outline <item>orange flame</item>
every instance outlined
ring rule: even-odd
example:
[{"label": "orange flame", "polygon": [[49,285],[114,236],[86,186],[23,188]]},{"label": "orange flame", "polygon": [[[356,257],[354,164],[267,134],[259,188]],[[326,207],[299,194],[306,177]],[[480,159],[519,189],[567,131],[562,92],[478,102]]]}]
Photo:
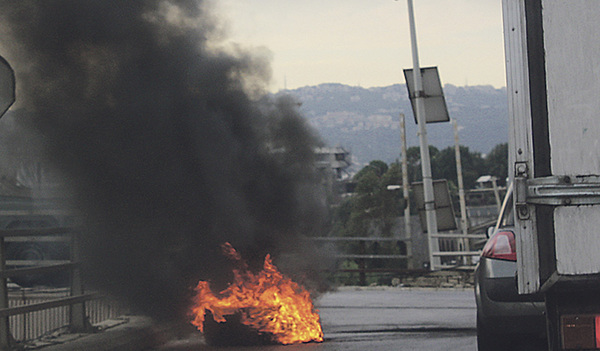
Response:
[{"label": "orange flame", "polygon": [[323,342],[323,333],[318,312],[314,307],[308,291],[278,271],[277,267],[273,264],[269,254],[265,258],[263,270],[255,274],[249,271],[247,265],[243,263],[239,254],[229,243],[224,243],[222,248],[225,255],[239,263],[241,269],[233,269],[234,281],[229,287],[216,295],[210,290],[209,283],[205,281],[200,281],[195,289],[196,294],[192,311],[194,317],[192,324],[202,331],[207,309],[211,312],[214,320],[221,323],[226,321],[225,316],[241,312],[241,323],[255,329],[258,333],[272,335],[273,341],[283,344],[289,344],[315,341]]}]

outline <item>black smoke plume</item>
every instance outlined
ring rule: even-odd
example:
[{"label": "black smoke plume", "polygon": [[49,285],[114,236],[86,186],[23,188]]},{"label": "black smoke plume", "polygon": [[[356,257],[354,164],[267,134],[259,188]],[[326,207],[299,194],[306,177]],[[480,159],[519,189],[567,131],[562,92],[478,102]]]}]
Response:
[{"label": "black smoke plume", "polygon": [[45,157],[61,172],[87,227],[84,237],[85,273],[96,285],[122,297],[147,314],[160,319],[180,320],[185,317],[190,290],[199,279],[213,281],[217,286],[226,282],[230,266],[220,253],[220,245],[227,240],[252,262],[261,262],[268,251],[276,255],[296,246],[296,236],[317,231],[322,212],[313,169],[313,148],[319,142],[303,121],[292,98],[273,100],[261,94],[263,83],[269,80],[268,59],[244,50],[219,49],[220,26],[206,1],[178,0],[0,0],[0,52],[16,70],[19,120],[40,135]]}]

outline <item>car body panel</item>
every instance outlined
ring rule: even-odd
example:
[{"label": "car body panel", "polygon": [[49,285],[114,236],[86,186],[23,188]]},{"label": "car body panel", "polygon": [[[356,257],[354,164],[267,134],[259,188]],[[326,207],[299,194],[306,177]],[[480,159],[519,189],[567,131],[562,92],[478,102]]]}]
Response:
[{"label": "car body panel", "polygon": [[[497,260],[482,258],[479,264],[480,268],[475,276],[475,287],[478,319],[482,326],[493,331],[497,334],[535,334],[541,337],[545,335],[545,308],[542,295],[519,295],[516,286],[516,262],[501,262],[498,266],[503,267],[498,270],[493,269]],[[513,266],[511,275],[500,275],[500,271],[505,272],[510,271],[509,265]],[[487,276],[485,272],[492,272],[493,277]]]},{"label": "car body panel", "polygon": [[[546,326],[544,296],[540,294],[530,295],[519,295],[517,284],[517,261],[481,257],[475,271],[475,291],[477,307],[478,334],[491,335],[496,335],[500,338],[510,339],[514,336],[527,334],[542,337],[546,336]],[[511,198],[511,193],[509,189],[496,225],[492,231],[492,237],[500,231],[512,231]]]}]

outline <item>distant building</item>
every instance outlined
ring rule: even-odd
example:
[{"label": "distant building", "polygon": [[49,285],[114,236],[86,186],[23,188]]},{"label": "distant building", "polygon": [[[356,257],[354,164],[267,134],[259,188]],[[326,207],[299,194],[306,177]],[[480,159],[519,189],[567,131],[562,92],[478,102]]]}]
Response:
[{"label": "distant building", "polygon": [[315,150],[317,162],[316,163],[317,169],[324,170],[330,170],[334,175],[334,179],[339,181],[348,178],[347,169],[351,166],[350,157],[350,152],[340,146],[336,147],[326,147],[318,148]]},{"label": "distant building", "polygon": [[316,168],[322,173],[322,183],[326,191],[328,200],[326,201],[331,205],[336,204],[340,201],[342,194],[346,192],[346,184],[350,177],[347,170],[351,165],[350,158],[350,152],[340,146],[336,147],[324,147],[315,149],[316,159]]},{"label": "distant building", "polygon": [[496,185],[497,179],[495,176],[489,175],[484,175],[479,177],[476,181],[476,188],[481,189],[488,188],[492,188],[498,185]]}]

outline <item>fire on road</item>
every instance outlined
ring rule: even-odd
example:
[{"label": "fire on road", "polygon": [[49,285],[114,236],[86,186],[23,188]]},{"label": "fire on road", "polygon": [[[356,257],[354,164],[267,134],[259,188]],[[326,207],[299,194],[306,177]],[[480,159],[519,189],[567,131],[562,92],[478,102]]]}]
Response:
[{"label": "fire on road", "polygon": [[[475,305],[472,290],[447,290],[384,288],[344,288],[334,292],[326,294],[316,301],[323,325],[324,334],[324,342],[280,346],[282,345],[231,348],[226,349],[230,351],[241,350],[283,350],[288,351],[305,350],[309,351],[348,350],[468,350],[476,350]],[[207,345],[199,333],[186,338],[170,340],[156,350],[166,351],[201,350],[219,350],[219,348]]]}]

